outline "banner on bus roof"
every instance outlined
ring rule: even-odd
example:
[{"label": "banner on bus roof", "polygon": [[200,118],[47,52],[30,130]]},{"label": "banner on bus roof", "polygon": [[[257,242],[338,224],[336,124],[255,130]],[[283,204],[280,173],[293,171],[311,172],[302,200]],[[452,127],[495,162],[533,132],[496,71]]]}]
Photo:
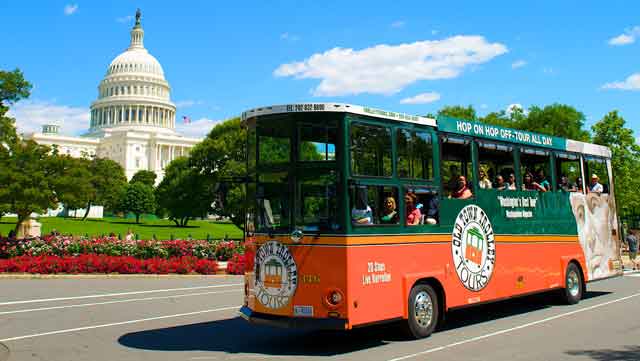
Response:
[{"label": "banner on bus roof", "polygon": [[484,138],[502,141],[532,146],[565,150],[566,148],[566,140],[562,138],[526,131],[513,129],[472,121],[442,116],[438,116],[437,121],[437,126],[440,131]]}]

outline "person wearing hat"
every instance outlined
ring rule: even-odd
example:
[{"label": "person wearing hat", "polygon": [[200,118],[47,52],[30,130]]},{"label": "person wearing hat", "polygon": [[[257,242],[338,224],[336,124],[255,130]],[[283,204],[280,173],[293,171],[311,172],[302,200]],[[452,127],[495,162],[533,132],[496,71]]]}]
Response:
[{"label": "person wearing hat", "polygon": [[599,178],[596,174],[592,174],[591,178],[591,182],[589,186],[589,192],[601,194],[603,192],[603,188],[602,184],[599,183]]}]

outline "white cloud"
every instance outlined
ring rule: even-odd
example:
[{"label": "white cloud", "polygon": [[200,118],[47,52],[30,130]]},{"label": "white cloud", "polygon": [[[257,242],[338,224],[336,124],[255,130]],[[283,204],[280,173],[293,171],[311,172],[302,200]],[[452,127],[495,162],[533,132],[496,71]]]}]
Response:
[{"label": "white cloud", "polygon": [[524,67],[528,63],[524,60],[521,59],[516,61],[511,65],[512,69],[521,68],[519,67]]},{"label": "white cloud", "polygon": [[624,81],[614,82],[608,83],[602,86],[603,89],[609,89],[632,90],[640,90],[640,73],[635,73],[626,78]]},{"label": "white cloud", "polygon": [[280,34],[280,39],[282,40],[295,42],[296,41],[300,40],[300,37],[297,35],[291,34],[287,32]]},{"label": "white cloud", "polygon": [[116,21],[122,23],[126,23],[130,22],[135,18],[131,15],[129,15],[125,16],[116,18]]},{"label": "white cloud", "polygon": [[635,26],[631,28],[626,29],[624,33],[612,38],[608,40],[609,45],[618,46],[627,45],[635,42],[638,37],[640,37],[640,26]]},{"label": "white cloud", "polygon": [[420,80],[448,79],[457,77],[467,66],[484,63],[509,51],[505,45],[498,43],[488,43],[483,36],[454,36],[443,40],[431,41],[421,41],[408,44],[392,45],[382,44],[360,50],[345,48],[334,48],[322,53],[317,53],[302,61],[282,64],[273,72],[276,77],[293,77],[297,79],[321,79],[320,83],[313,91],[314,96],[339,96],[364,93],[391,95]]},{"label": "white cloud", "polygon": [[397,20],[399,21],[394,21],[391,25],[392,28],[400,28],[405,26],[406,24],[406,22],[401,20]]},{"label": "white cloud", "polygon": [[216,124],[220,123],[223,120],[214,120],[207,118],[201,118],[185,125],[182,121],[182,119],[176,119],[176,130],[181,134],[187,137],[198,138],[202,138],[206,136]]},{"label": "white cloud", "polygon": [[403,99],[399,102],[402,104],[424,104],[434,102],[440,99],[441,97],[439,93],[435,92],[429,92],[425,93],[422,93],[415,96]]},{"label": "white cloud", "polygon": [[78,9],[78,5],[76,4],[67,4],[64,8],[64,14],[68,16],[73,15]]},{"label": "white cloud", "polygon": [[79,107],[74,107],[63,105],[59,105],[51,102],[38,100],[27,100],[18,102],[11,108],[9,114],[16,119],[16,124],[19,133],[40,132],[43,124],[57,124],[61,126],[61,134],[76,135],[86,132],[89,128],[90,112],[89,108]]},{"label": "white cloud", "polygon": [[199,100],[183,100],[181,101],[176,101],[175,104],[177,108],[185,108],[190,107],[195,105],[199,105],[203,104],[203,102]]}]

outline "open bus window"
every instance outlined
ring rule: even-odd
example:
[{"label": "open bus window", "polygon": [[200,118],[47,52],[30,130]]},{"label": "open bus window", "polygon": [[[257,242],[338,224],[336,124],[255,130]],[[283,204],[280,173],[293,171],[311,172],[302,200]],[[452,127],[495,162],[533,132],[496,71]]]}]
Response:
[{"label": "open bus window", "polygon": [[292,129],[290,122],[285,119],[273,119],[268,122],[263,122],[259,124],[257,129],[258,143],[258,160],[259,164],[287,163],[291,161],[291,143]]},{"label": "open bus window", "polygon": [[556,153],[556,174],[558,178],[558,191],[563,192],[573,192],[582,191],[582,185],[580,161],[579,156],[575,154],[560,152]]},{"label": "open bus window", "polygon": [[308,173],[298,178],[298,192],[300,202],[298,206],[296,221],[296,226],[301,226],[303,231],[337,230],[340,228],[338,220],[337,209],[337,177],[334,170],[330,172],[318,174]]},{"label": "open bus window", "polygon": [[587,187],[587,192],[596,193],[609,193],[610,186],[607,168],[605,159],[597,157],[585,157],[585,172]]},{"label": "open bus window", "polygon": [[469,139],[449,136],[441,136],[441,152],[442,156],[441,169],[441,176],[444,196],[455,198],[469,198],[472,194],[473,188],[471,144]]},{"label": "open bus window", "polygon": [[409,226],[426,224],[429,225],[434,225],[439,223],[439,197],[437,192],[433,187],[413,186],[406,186],[404,190],[405,192],[405,199],[406,217],[405,224]]},{"label": "open bus window", "polygon": [[389,224],[399,224],[398,193],[397,187],[372,185],[351,185],[349,188],[351,212],[350,213],[351,221],[354,226],[359,226]]},{"label": "open bus window", "polygon": [[508,145],[492,142],[478,141],[478,147],[479,167],[478,171],[479,177],[478,183],[480,188],[484,189],[509,190],[516,190],[515,177],[511,177],[515,174],[514,165],[513,147]]},{"label": "open bus window", "polygon": [[288,194],[289,194],[288,183],[288,176],[284,173],[275,173],[271,174],[261,174],[259,181],[256,187],[256,196],[258,209],[257,216],[257,220],[260,230],[288,230],[290,223],[290,208]]},{"label": "open bus window", "polygon": [[550,174],[550,152],[546,150],[522,147],[520,153],[520,158],[522,182],[522,190],[531,191],[538,191],[545,192],[552,189],[548,176]]},{"label": "open bus window", "polygon": [[418,132],[405,129],[399,129],[396,134],[397,160],[397,170],[399,178],[422,179],[428,180],[433,178],[433,163],[431,134],[426,132]]},{"label": "open bus window", "polygon": [[337,125],[329,126],[323,125],[301,124],[299,131],[299,151],[298,159],[301,161],[334,161],[335,159],[337,135]]},{"label": "open bus window", "polygon": [[388,177],[392,175],[392,165],[391,158],[392,154],[391,139],[391,130],[387,127],[357,123],[351,124],[351,142],[350,146],[351,158],[351,168],[354,175],[377,176],[381,176]]}]

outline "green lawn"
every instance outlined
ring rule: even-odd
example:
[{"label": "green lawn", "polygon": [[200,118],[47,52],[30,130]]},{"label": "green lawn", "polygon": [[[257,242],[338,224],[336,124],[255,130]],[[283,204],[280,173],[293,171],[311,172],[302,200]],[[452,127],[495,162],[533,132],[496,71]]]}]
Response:
[{"label": "green lawn", "polygon": [[[230,238],[242,238],[242,231],[231,223],[225,223],[210,221],[189,221],[188,227],[176,227],[174,222],[167,220],[141,220],[141,224],[135,224],[135,219],[112,218],[80,220],[71,218],[49,217],[42,217],[38,219],[42,226],[42,235],[49,233],[54,229],[63,234],[86,235],[84,234],[99,236],[103,234],[107,235],[112,232],[124,236],[128,229],[139,235],[140,239],[150,239],[155,235],[159,239],[170,239],[173,235],[174,239],[185,239],[190,235],[195,239],[206,239],[208,233],[212,239],[222,238],[226,235]],[[6,236],[15,226],[16,218],[1,218],[0,223],[0,234]]]}]

